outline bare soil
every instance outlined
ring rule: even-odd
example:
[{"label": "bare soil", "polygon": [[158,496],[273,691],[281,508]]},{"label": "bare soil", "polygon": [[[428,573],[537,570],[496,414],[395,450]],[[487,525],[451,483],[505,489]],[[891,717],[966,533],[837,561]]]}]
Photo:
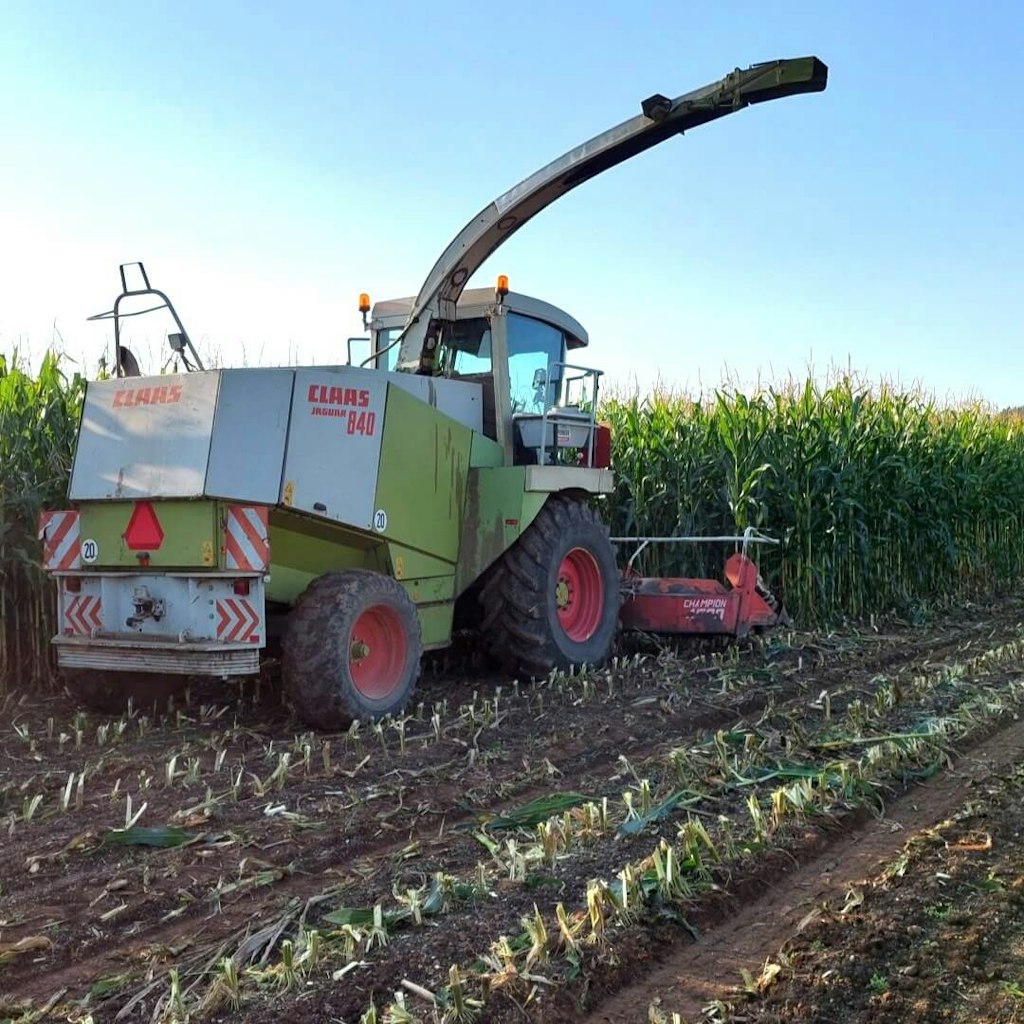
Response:
[{"label": "bare soil", "polygon": [[[974,934],[966,923],[928,931],[922,917],[941,897],[957,911],[971,899],[955,872],[996,867],[1010,895],[1016,876],[1001,855],[1009,796],[991,787],[996,817],[953,823],[954,846],[982,820],[993,849],[946,856],[940,888],[894,910],[892,891],[916,883],[915,860],[886,889],[864,885],[864,902],[839,917],[836,902],[918,829],[939,824],[969,791],[985,816],[991,781],[1014,776],[1021,741],[1008,686],[1019,675],[1011,661],[971,661],[1020,640],[1021,601],[1005,597],[950,613],[928,628],[897,626],[825,636],[782,634],[722,650],[696,644],[629,657],[597,673],[536,683],[500,678],[441,661],[421,685],[407,719],[330,737],[298,726],[270,681],[230,694],[211,685],[159,719],[82,713],[67,698],[12,691],[0,707],[0,1020],[229,1020],[357,1023],[373,1001],[380,1012],[402,991],[414,1020],[440,1019],[453,1000],[449,969],[458,964],[469,992],[484,1003],[463,1019],[642,1021],[661,1012],[694,1021],[715,998],[738,1020],[854,1020],[883,1011],[914,975],[892,969],[857,1001],[838,983],[841,956],[867,957],[867,936],[839,954],[839,934],[854,935],[871,906],[890,909],[864,925],[891,965],[911,923],[927,937]],[[589,884],[648,857],[661,839],[673,840],[688,813],[716,829],[725,818],[743,832],[748,795],[771,793],[771,766],[822,763],[864,752],[840,723],[863,722],[865,734],[915,736],[921,722],[964,717],[967,700],[978,723],[940,763],[910,760],[880,785],[881,801],[834,800],[824,814],[788,820],[677,912],[652,910],[574,959],[558,949],[555,907],[583,916]],[[608,807],[612,822],[544,858],[535,826],[519,830],[483,829],[494,816],[551,794],[579,794]],[[410,889],[427,892],[439,872],[456,888],[443,911],[390,925],[382,944],[360,923],[354,950],[339,922],[324,916],[341,908],[400,909]],[[481,959],[503,935],[515,944],[536,911],[554,934],[541,957],[507,985]],[[639,802],[648,779],[655,804],[678,790],[691,762],[701,782],[674,811],[629,835],[614,831],[629,814],[623,791]],[[123,844],[125,823],[140,813],[137,826],[182,829],[187,841],[174,847]],[[791,960],[759,999],[734,990],[744,965],[756,980],[784,943]],[[292,971],[285,942],[300,956],[311,928],[320,933],[320,954]],[[238,1008],[218,980],[224,957],[236,958]],[[810,988],[816,957],[835,951],[826,984]],[[1015,997],[986,981],[987,1005],[1013,1008]],[[961,985],[973,984],[971,955],[947,966]],[[1014,921],[1007,896],[999,927],[1001,938]],[[808,911],[830,907],[797,931]]]}]

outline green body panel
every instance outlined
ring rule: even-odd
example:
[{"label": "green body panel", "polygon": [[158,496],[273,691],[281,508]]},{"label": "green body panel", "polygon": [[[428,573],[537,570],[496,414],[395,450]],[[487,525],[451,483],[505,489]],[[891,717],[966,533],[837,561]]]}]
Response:
[{"label": "green body panel", "polygon": [[[221,529],[217,503],[209,500],[165,500],[152,503],[164,535],[161,545],[148,552],[150,568],[217,568],[220,561]],[[136,505],[133,501],[82,502],[79,507],[80,539],[95,541],[98,558],[85,567],[94,569],[139,569],[139,552],[129,548],[122,538]]]},{"label": "green body panel", "polygon": [[452,574],[458,557],[472,436],[473,432],[398,387],[389,386],[374,507],[387,513],[387,527],[382,531],[388,540],[450,562]]},{"label": "green body panel", "polygon": [[502,447],[499,443],[484,435],[473,432],[470,456],[470,466],[475,468],[480,467],[500,467],[504,465],[504,452]]},{"label": "green body panel", "polygon": [[465,518],[462,527],[462,541],[457,572],[457,593],[461,594],[477,580],[487,568],[509,548],[537,516],[548,497],[546,492],[526,491],[526,466],[475,468],[469,472]]},{"label": "green body panel", "polygon": [[454,610],[453,601],[435,604],[418,604],[417,609],[421,627],[422,646],[426,649],[437,649],[446,647],[450,644]]},{"label": "green body panel", "polygon": [[381,539],[325,521],[279,508],[271,509],[269,521],[271,562],[270,579],[266,586],[267,600],[291,605],[314,579],[326,572],[357,568],[386,570],[386,548]]},{"label": "green body panel", "polygon": [[398,580],[411,581],[431,577],[442,577],[453,578],[453,566],[448,562],[403,545],[388,543],[387,548],[389,559],[386,567]]},{"label": "green body panel", "polygon": [[442,577],[433,577],[417,580],[401,580],[403,587],[417,605],[435,603],[441,601],[452,601],[454,597],[454,575]]}]

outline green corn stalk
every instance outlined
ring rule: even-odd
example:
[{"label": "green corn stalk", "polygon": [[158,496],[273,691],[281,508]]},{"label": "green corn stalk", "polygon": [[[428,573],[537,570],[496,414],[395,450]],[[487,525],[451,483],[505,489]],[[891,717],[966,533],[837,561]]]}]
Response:
[{"label": "green corn stalk", "polygon": [[68,362],[55,352],[48,352],[33,377],[16,350],[9,357],[0,353],[0,695],[15,677],[34,684],[47,683],[53,678],[55,666],[49,648],[49,638],[57,631],[55,589],[41,569],[42,550],[38,538],[38,516],[43,509],[64,507],[85,381],[78,372],[68,376],[62,367]]},{"label": "green corn stalk", "polygon": [[[1020,416],[1000,414],[978,403],[944,407],[920,391],[899,392],[889,385],[874,387],[846,373],[822,383],[789,381],[767,386],[748,396],[728,386],[696,399],[660,391],[649,396],[606,397],[599,414],[612,427],[617,488],[609,508],[613,533],[665,536],[734,533],[751,524],[787,541],[783,549],[756,549],[764,579],[799,623],[814,625],[896,611],[913,618],[926,607],[969,596],[997,581],[1014,581],[1024,563],[1024,433]],[[711,545],[666,545],[649,547],[638,561],[637,569],[650,575],[719,576],[726,552]]]}]

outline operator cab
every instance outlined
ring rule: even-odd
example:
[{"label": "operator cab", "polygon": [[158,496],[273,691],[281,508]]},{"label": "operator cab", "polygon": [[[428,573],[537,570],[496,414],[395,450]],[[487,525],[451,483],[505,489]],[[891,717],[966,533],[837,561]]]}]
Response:
[{"label": "operator cab", "polygon": [[[570,449],[583,454],[584,464],[592,465],[598,385],[601,371],[572,364],[572,354],[590,343],[586,330],[573,317],[545,301],[510,291],[501,294],[487,288],[465,290],[460,297],[456,324],[440,344],[434,375],[479,384],[482,390],[483,433],[507,448],[514,464],[564,464],[559,450]],[[397,370],[400,346],[394,344],[405,328],[416,299],[410,297],[374,303],[368,327],[377,370]]]}]

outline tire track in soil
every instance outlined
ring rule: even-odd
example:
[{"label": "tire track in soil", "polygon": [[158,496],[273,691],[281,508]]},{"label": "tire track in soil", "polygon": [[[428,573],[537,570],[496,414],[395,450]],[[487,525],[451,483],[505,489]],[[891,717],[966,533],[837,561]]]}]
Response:
[{"label": "tire track in soil", "polygon": [[799,866],[780,859],[776,862],[781,877],[772,882],[764,878],[731,894],[700,915],[690,915],[689,920],[703,934],[698,942],[685,942],[637,982],[615,992],[582,1018],[582,1024],[633,1024],[647,1017],[647,1007],[657,999],[665,1013],[678,1012],[684,1020],[696,1020],[706,1005],[716,999],[728,1000],[742,982],[741,967],[757,978],[764,965],[823,903],[842,904],[849,889],[872,877],[897,856],[914,832],[939,824],[962,805],[970,789],[1010,765],[1024,761],[1024,722],[1017,722],[980,737],[959,755],[959,765],[919,784],[892,801],[882,819],[867,817],[852,834],[816,840]]},{"label": "tire track in soil", "polygon": [[[346,852],[343,860],[315,855],[325,844],[314,835],[288,844],[298,851],[289,858],[299,870],[277,883],[224,906],[222,913],[207,917],[208,905],[200,900],[196,911],[164,924],[156,922],[119,942],[93,938],[98,950],[45,974],[32,970],[4,994],[25,998],[45,998],[57,988],[67,986],[71,992],[88,985],[112,969],[121,969],[149,947],[170,945],[186,935],[212,944],[239,932],[249,923],[279,914],[290,899],[306,900],[330,886],[367,883],[366,868],[375,863],[377,872],[387,869],[390,860],[412,842],[420,842],[421,855],[451,847],[449,835],[438,836],[436,825],[418,826],[419,814],[397,838],[363,844]],[[759,690],[730,706],[705,705],[709,710],[694,714],[690,705],[658,718],[658,739],[643,741],[624,729],[609,729],[600,742],[567,747],[549,760],[564,774],[562,784],[587,791],[586,782],[607,785],[597,774],[616,765],[621,754],[638,761],[672,748],[698,731],[722,728],[762,711],[771,699],[781,708],[788,702],[805,698],[809,687],[824,687],[834,675],[837,683],[852,689],[894,666],[901,672],[946,661],[983,636],[985,646],[994,647],[1016,629],[1010,616],[992,629],[992,623],[960,622],[942,636],[901,637],[891,646],[822,656],[821,664],[804,664],[803,669],[765,693]],[[504,774],[493,781],[495,786],[510,778],[513,782],[499,798],[446,821],[446,833],[515,802],[520,803],[551,792],[553,785],[515,784],[516,765],[503,765]],[[79,873],[54,888],[68,890],[89,885]],[[314,865],[301,865],[297,859],[308,850],[319,864],[317,874],[302,874]],[[419,787],[428,796],[436,793],[437,781],[428,780]],[[153,892],[154,903],[174,896],[167,889]],[[17,972],[16,965],[6,971],[5,983]],[[47,904],[58,903],[52,890],[47,895]],[[599,703],[583,710],[603,710]],[[141,908],[152,913],[153,902]],[[676,727],[687,732],[674,734]]]}]

